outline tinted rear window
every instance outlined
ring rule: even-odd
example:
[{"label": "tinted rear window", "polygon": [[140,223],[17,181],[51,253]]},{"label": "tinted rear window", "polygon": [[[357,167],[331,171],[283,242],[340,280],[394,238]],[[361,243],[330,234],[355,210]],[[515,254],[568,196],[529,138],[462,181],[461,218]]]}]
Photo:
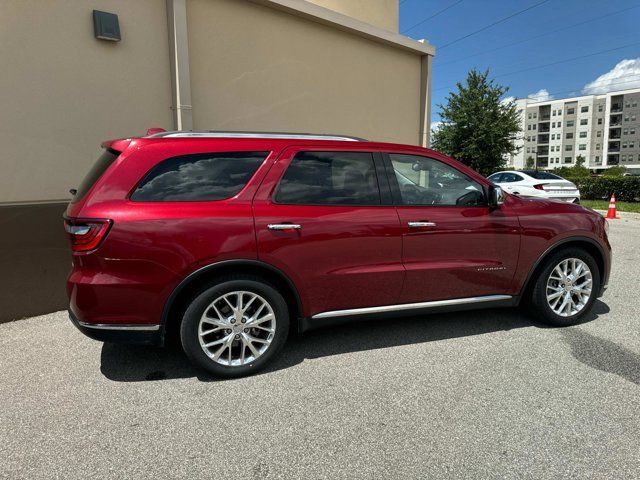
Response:
[{"label": "tinted rear window", "polygon": [[73,203],[80,201],[115,160],[119,155],[121,153],[114,150],[106,149],[95,163],[78,187],[77,191],[72,200]]},{"label": "tinted rear window", "polygon": [[293,159],[287,169],[280,183],[275,199],[276,203],[311,205],[327,204],[332,205],[379,205],[381,201],[372,153],[350,152],[299,152]]},{"label": "tinted rear window", "polygon": [[547,172],[541,171],[524,171],[522,172],[536,179],[544,180],[553,179],[562,179],[562,178],[556,175]]},{"label": "tinted rear window", "polygon": [[220,200],[232,197],[241,191],[268,155],[268,152],[233,152],[229,153],[215,153],[188,155],[170,158],[160,163],[145,176],[131,196],[131,200],[156,202],[161,201],[209,201]]}]

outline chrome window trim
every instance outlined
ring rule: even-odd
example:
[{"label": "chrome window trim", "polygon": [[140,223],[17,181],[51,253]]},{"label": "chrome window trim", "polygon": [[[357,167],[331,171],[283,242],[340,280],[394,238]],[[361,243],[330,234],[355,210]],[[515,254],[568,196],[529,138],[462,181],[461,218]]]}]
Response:
[{"label": "chrome window trim", "polygon": [[488,296],[471,297],[455,299],[433,301],[405,304],[390,305],[331,311],[319,313],[310,318],[317,319],[328,318],[367,314],[382,313],[418,309],[460,305],[505,300],[509,300],[513,298],[511,295],[486,295]]},{"label": "chrome window trim", "polygon": [[99,330],[105,330],[128,331],[156,331],[160,329],[160,325],[147,325],[125,324],[96,324],[79,321],[78,322],[82,327],[89,328]]}]

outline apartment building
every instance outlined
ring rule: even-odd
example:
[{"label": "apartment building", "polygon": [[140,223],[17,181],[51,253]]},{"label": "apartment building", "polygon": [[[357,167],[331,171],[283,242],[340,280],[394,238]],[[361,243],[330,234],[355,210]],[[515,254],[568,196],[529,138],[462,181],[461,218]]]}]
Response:
[{"label": "apartment building", "polygon": [[431,60],[436,50],[430,45],[398,34],[399,0],[1,0],[0,5],[0,47],[2,106],[0,113],[0,141],[4,147],[0,160],[0,273],[0,321],[66,308],[65,280],[70,264],[69,248],[62,227],[62,215],[70,198],[69,189],[77,186],[100,153],[100,141],[144,134],[149,127],[186,130],[298,131],[349,135],[384,141],[427,145],[429,136]]},{"label": "apartment building", "polygon": [[626,167],[630,173],[640,173],[640,89],[632,89],[599,95],[591,95],[539,102],[528,99],[515,100],[521,117],[522,135],[518,141],[519,151],[508,159],[509,167],[518,169],[526,166],[528,157],[532,159],[537,168],[550,170],[558,167],[575,165],[577,157],[582,157],[587,168],[597,172],[613,166],[621,165]]}]

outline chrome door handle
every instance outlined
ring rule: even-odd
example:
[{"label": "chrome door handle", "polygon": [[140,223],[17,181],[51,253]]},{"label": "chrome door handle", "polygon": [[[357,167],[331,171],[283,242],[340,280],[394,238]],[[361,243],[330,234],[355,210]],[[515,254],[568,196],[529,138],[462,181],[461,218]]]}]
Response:
[{"label": "chrome door handle", "polygon": [[278,231],[287,230],[297,230],[301,229],[301,225],[299,224],[291,224],[285,223],[283,224],[268,224],[267,227],[270,230]]},{"label": "chrome door handle", "polygon": [[436,223],[427,221],[417,221],[415,222],[408,222],[408,226],[411,228],[437,227]]}]

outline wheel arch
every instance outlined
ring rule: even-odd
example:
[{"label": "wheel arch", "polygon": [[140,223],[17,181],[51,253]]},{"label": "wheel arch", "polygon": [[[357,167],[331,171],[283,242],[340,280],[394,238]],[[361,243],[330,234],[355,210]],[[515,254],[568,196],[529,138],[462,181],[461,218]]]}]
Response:
[{"label": "wheel arch", "polygon": [[285,299],[291,315],[292,323],[297,326],[298,320],[302,315],[303,309],[301,300],[297,289],[291,279],[279,269],[269,264],[260,261],[247,259],[222,261],[207,265],[193,272],[182,280],[174,289],[165,304],[161,319],[162,344],[179,339],[179,331],[182,320],[182,313],[188,304],[187,302],[202,288],[218,279],[228,275],[246,274],[260,277],[278,289]]},{"label": "wheel arch", "polygon": [[520,292],[520,297],[525,298],[529,294],[537,276],[544,267],[546,259],[560,250],[573,247],[581,248],[588,252],[594,259],[598,267],[600,280],[600,290],[606,281],[606,257],[602,246],[596,241],[588,237],[569,237],[556,242],[546,249],[531,268]]}]

